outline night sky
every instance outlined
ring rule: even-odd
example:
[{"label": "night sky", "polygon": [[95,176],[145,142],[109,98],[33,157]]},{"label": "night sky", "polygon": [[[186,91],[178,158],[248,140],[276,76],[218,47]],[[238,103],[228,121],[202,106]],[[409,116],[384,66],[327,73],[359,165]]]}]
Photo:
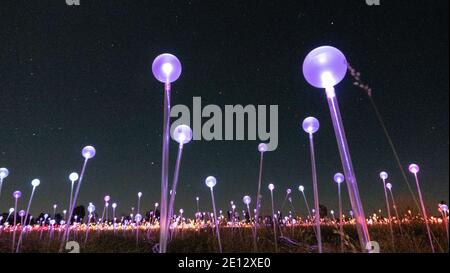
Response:
[{"label": "night sky", "polygon": [[[36,177],[41,180],[30,212],[52,211],[53,203],[59,204],[58,212],[67,209],[70,187],[69,172],[80,171],[82,165],[81,148],[86,145],[96,146],[97,155],[88,165],[77,203],[86,205],[91,200],[101,213],[104,195],[109,194],[118,205],[118,212],[129,214],[132,206],[137,206],[137,192],[143,191],[142,210],[150,210],[160,197],[163,85],[152,76],[151,63],[157,55],[167,52],[177,55],[183,66],[182,76],[173,84],[172,105],[184,104],[192,108],[192,96],[202,96],[202,105],[215,104],[223,108],[226,104],[279,105],[279,145],[276,151],[265,154],[263,182],[263,209],[267,214],[269,207],[268,183],[275,183],[275,204],[280,207],[288,187],[293,189],[293,202],[297,212],[305,214],[305,207],[297,189],[302,183],[311,206],[313,200],[308,140],[300,125],[305,116],[316,116],[322,126],[315,137],[320,203],[337,210],[337,187],[331,176],[342,169],[324,90],[311,87],[303,78],[301,65],[307,53],[318,46],[331,45],[343,51],[351,65],[362,73],[362,80],[373,88],[373,96],[405,167],[413,161],[421,166],[420,176],[424,197],[433,215],[437,213],[437,202],[449,199],[449,107],[448,1],[381,1],[381,6],[367,6],[364,0],[342,1],[153,1],[81,0],[81,6],[67,6],[64,0],[2,1],[0,12],[0,166],[10,169],[10,176],[5,179],[0,200],[0,212],[13,206],[12,192],[20,189],[23,193],[18,209],[25,209],[31,190],[31,180]],[[256,196],[259,162],[258,141],[194,141],[185,146],[175,209],[183,208],[191,216],[195,209],[195,197],[199,195],[201,211],[212,209],[209,190],[203,182],[207,175],[214,175],[218,181],[215,190],[218,209],[227,209],[232,199],[242,209],[244,195]],[[385,208],[382,184],[378,175],[382,169],[389,172],[394,194],[402,208],[414,205],[367,95],[352,84],[352,78],[348,75],[336,88],[353,161],[366,214]],[[174,168],[177,144],[171,140],[171,174]],[[346,188],[344,187],[345,214],[350,208]],[[412,176],[408,173],[409,183],[416,189]]]}]

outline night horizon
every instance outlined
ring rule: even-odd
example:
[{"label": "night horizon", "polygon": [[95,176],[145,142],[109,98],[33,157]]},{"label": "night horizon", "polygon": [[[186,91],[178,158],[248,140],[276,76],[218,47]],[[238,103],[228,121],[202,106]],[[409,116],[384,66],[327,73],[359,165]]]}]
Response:
[{"label": "night horizon", "polygon": [[[278,105],[278,148],[265,154],[262,181],[262,215],[270,215],[270,192],[267,187],[269,183],[275,184],[274,199],[277,208],[281,207],[288,188],[292,189],[292,201],[297,215],[304,217],[308,214],[298,187],[303,184],[309,205],[314,205],[308,135],[300,128],[305,117],[314,116],[320,121],[320,130],[314,135],[320,205],[337,212],[338,198],[334,174],[343,170],[325,91],[309,85],[302,73],[302,62],[311,50],[324,45],[336,47],[344,53],[349,65],[361,73],[361,81],[370,85],[373,99],[389,132],[413,192],[417,196],[414,176],[408,172],[408,164],[415,163],[420,166],[419,176],[428,215],[439,216],[438,202],[449,202],[449,125],[448,1],[435,1],[431,4],[415,1],[382,1],[381,6],[368,6],[365,1],[314,1],[279,3],[275,1],[258,1],[208,4],[195,0],[183,2],[169,1],[163,4],[152,4],[139,1],[82,1],[80,6],[69,6],[62,1],[5,1],[1,9],[0,81],[2,85],[0,152],[0,167],[7,167],[10,173],[4,180],[0,198],[0,214],[14,206],[13,191],[21,190],[18,209],[25,209],[32,190],[31,180],[39,177],[41,184],[36,189],[30,214],[53,213],[53,204],[58,204],[57,213],[67,210],[70,191],[69,173],[80,172],[84,160],[80,152],[85,145],[95,146],[96,155],[88,164],[76,204],[86,207],[93,201],[100,215],[106,194],[117,204],[116,215],[129,215],[138,202],[137,192],[142,192],[141,212],[151,211],[161,200],[161,165],[164,85],[152,75],[152,62],[159,54],[170,53],[179,58],[182,68],[180,79],[172,83],[171,105],[185,105],[192,111],[194,97],[201,97],[202,108],[212,103],[225,111],[225,105]],[[204,178],[214,176],[218,179],[214,191],[218,210],[228,211],[233,200],[239,213],[246,208],[241,198],[248,194],[256,202],[260,157],[257,140],[194,140],[184,147],[174,211],[183,208],[186,217],[194,217],[197,195],[201,211],[211,212],[211,195]],[[408,209],[418,212],[366,92],[354,84],[354,79],[348,70],[347,76],[335,87],[366,218],[380,209],[384,215],[386,208],[380,172],[387,171],[401,215]],[[170,138],[169,188],[171,184],[179,145]],[[342,186],[343,210],[346,216],[351,209],[346,183]],[[291,208],[288,203],[282,211],[285,216]],[[210,118],[203,117],[201,126]]]}]

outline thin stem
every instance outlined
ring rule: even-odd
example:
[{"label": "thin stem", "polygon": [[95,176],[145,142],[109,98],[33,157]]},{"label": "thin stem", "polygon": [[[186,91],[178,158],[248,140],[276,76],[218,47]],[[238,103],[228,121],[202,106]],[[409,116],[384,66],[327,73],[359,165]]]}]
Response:
[{"label": "thin stem", "polygon": [[421,206],[422,212],[426,227],[429,240],[431,248],[433,253],[435,253],[435,250],[431,234],[431,231],[428,223],[428,219],[424,203],[421,191],[417,174],[416,173],[414,174],[417,188],[419,197],[419,199]]},{"label": "thin stem", "polygon": [[309,135],[310,146],[311,162],[312,169],[313,187],[314,196],[315,212],[316,234],[318,245],[318,253],[322,253],[321,229],[320,226],[320,214],[319,201],[318,192],[317,177],[315,159],[315,157],[313,135],[311,132]]},{"label": "thin stem", "polygon": [[362,252],[367,252],[366,246],[370,242],[370,238],[362,204],[360,197],[356,178],[353,167],[343,124],[337,100],[335,94],[334,87],[326,88],[327,97],[333,125],[339,150],[341,160],[346,179],[351,205],[356,219],[356,226]]},{"label": "thin stem", "polygon": [[391,236],[391,242],[394,252],[395,250],[394,233],[393,234],[392,220],[388,198],[386,186],[385,179],[381,179],[383,180],[383,185],[385,197],[387,211],[388,215],[389,225]]},{"label": "thin stem", "polygon": [[168,227],[173,216],[174,203],[176,195],[177,185],[178,184],[179,172],[181,161],[183,149],[183,144],[180,143],[178,151],[177,159],[175,168],[173,181],[172,184],[172,193],[170,197],[169,206],[169,212],[168,223],[167,225]]},{"label": "thin stem", "polygon": [[276,231],[276,225],[275,218],[274,207],[273,192],[271,189],[271,201],[272,213],[273,229],[274,235],[275,251],[277,254],[278,250],[278,245]]},{"label": "thin stem", "polygon": [[344,250],[344,240],[343,221],[343,213],[342,206],[341,189],[341,185],[342,184],[338,183],[338,193],[339,211],[339,221],[340,235],[341,251],[343,254]]},{"label": "thin stem", "polygon": [[219,252],[222,253],[222,248],[220,236],[219,227],[219,223],[217,219],[216,209],[214,196],[213,189],[211,186],[211,195],[213,207],[213,211],[214,215],[213,219],[215,224],[217,237],[218,238]]},{"label": "thin stem", "polygon": [[159,253],[166,253],[167,243],[167,219],[168,213],[167,209],[168,187],[169,156],[169,148],[170,126],[170,100],[171,86],[169,82],[165,83],[164,104],[164,111],[163,130],[162,153],[162,169],[161,182],[160,223],[160,236]]}]

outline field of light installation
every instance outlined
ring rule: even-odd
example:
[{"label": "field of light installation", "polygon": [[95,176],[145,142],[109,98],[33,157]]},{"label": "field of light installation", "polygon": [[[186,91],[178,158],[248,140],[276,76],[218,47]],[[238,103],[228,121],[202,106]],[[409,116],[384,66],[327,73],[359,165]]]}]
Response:
[{"label": "field of light installation", "polygon": [[[292,72],[298,79],[291,84],[319,110],[315,112],[298,110],[294,122],[280,130],[280,146],[285,144],[283,134],[295,135],[297,143],[290,144],[300,146],[307,163],[301,166],[303,179],[280,182],[290,167],[270,166],[275,161],[268,161],[273,154],[287,152],[274,149],[268,141],[244,142],[254,151],[237,162],[221,161],[220,151],[209,152],[189,146],[204,140],[198,138],[198,131],[204,134],[205,128],[197,131],[191,123],[173,123],[171,119],[177,116],[171,110],[190,82],[183,82],[182,73],[196,74],[196,68],[187,54],[180,54],[167,42],[150,49],[152,58],[147,63],[146,80],[133,78],[138,83],[150,80],[160,88],[151,94],[160,103],[159,108],[152,106],[145,119],[157,119],[151,144],[145,148],[158,150],[158,158],[149,164],[158,166],[158,175],[151,177],[152,198],[147,197],[149,191],[117,181],[93,187],[97,180],[102,180],[101,173],[97,171],[95,177],[90,176],[92,165],[102,160],[100,155],[108,153],[103,143],[95,143],[96,138],[79,136],[85,143],[67,158],[67,153],[55,160],[71,162],[71,169],[54,171],[65,175],[64,190],[40,190],[48,181],[37,172],[25,185],[14,177],[22,172],[19,165],[8,166],[16,157],[0,155],[0,253],[242,253],[449,253],[449,210],[444,195],[430,194],[430,188],[423,182],[422,175],[429,170],[427,161],[415,158],[413,153],[404,152],[420,141],[400,143],[399,137],[393,140],[392,133],[396,130],[386,125],[386,116],[375,102],[372,88],[353,65],[355,57],[350,53],[352,46],[334,42],[332,36],[305,42],[307,51],[299,50],[289,58],[296,58],[297,70]],[[356,139],[350,137],[353,128],[345,113],[358,116],[352,109],[348,94],[341,98],[350,89],[362,94],[375,118],[366,118],[379,131],[374,146],[360,147],[355,157],[352,148]],[[119,169],[131,180],[141,171],[130,158],[133,150],[128,147],[124,157],[115,167],[105,168],[105,173]],[[365,179],[360,179],[362,162],[375,162],[370,158],[379,143],[386,146],[384,156],[391,158],[377,161],[377,171],[364,174]],[[219,168],[191,173],[204,161],[216,161]],[[283,92],[283,100],[294,108],[299,98]],[[335,157],[325,158],[322,147],[325,142],[335,150]],[[224,177],[223,172],[233,172],[234,180],[245,181],[231,184]],[[127,103],[126,95],[122,96],[124,102],[109,102],[105,109]],[[362,187],[367,195],[383,196],[382,201],[363,197]],[[333,167],[333,174],[326,176],[320,172],[324,167]],[[127,120],[113,125],[127,131]],[[121,112],[132,120],[141,114]],[[89,111],[76,111],[81,118],[91,115]],[[324,124],[332,134],[320,135]],[[303,20],[305,14],[297,11],[296,20]],[[442,181],[448,188],[448,170]],[[195,164],[187,163],[186,157],[197,160]],[[112,43],[102,47],[115,48],[118,44]],[[86,195],[102,202],[87,201]],[[248,62],[242,58],[232,66]],[[247,171],[243,170],[249,165],[258,167]],[[67,135],[66,144],[76,137]],[[134,139],[135,132],[131,132],[126,138]],[[244,166],[235,170],[233,163]],[[388,114],[394,116],[398,114],[395,109]],[[268,179],[267,168],[273,168]],[[49,111],[46,116],[57,115]],[[117,64],[116,69],[126,69]],[[323,203],[332,204],[328,209]],[[190,64],[185,67],[184,58]],[[222,90],[216,96],[221,98]],[[238,156],[240,151],[232,150]],[[332,201],[328,201],[331,191]]]}]

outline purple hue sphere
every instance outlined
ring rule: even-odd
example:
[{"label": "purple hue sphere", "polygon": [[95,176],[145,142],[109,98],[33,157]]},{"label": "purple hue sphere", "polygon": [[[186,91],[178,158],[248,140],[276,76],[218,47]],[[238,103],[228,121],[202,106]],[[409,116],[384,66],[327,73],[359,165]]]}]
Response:
[{"label": "purple hue sphere", "polygon": [[303,65],[303,74],[307,82],[311,85],[318,88],[323,88],[332,87],[339,83],[345,76],[347,71],[347,62],[343,53],[339,50],[330,46],[321,46],[311,51],[305,58]]},{"label": "purple hue sphere", "polygon": [[177,80],[181,74],[182,69],[181,64],[177,57],[173,55],[168,53],[164,53],[156,57],[153,62],[152,67],[152,71],[155,78],[159,81],[165,83],[169,83],[173,82]]}]

